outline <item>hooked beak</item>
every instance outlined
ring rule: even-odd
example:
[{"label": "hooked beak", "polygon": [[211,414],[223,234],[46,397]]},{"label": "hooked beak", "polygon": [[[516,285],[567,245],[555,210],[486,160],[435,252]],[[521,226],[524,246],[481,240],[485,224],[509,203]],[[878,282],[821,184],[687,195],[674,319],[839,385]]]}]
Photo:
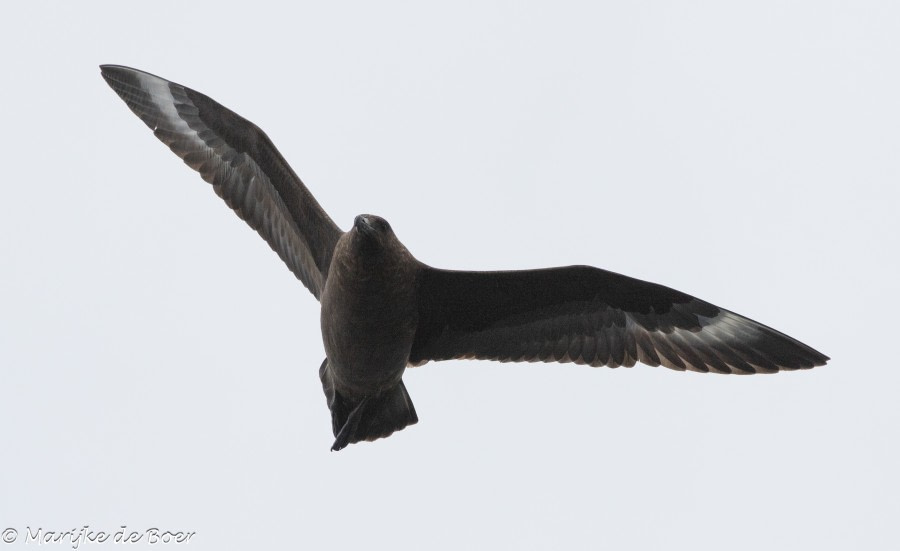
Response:
[{"label": "hooked beak", "polygon": [[368,216],[366,215],[357,215],[354,221],[354,227],[360,232],[367,234],[371,234],[375,233],[375,229],[372,225]]}]

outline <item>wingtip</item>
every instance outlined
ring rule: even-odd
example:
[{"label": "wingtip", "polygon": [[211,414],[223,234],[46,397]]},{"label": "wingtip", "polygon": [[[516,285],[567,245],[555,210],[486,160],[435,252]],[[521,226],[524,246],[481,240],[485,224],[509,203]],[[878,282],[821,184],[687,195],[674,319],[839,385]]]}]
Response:
[{"label": "wingtip", "polygon": [[115,74],[130,74],[139,75],[141,74],[151,76],[157,78],[161,78],[144,71],[123,65],[111,64],[101,64],[99,66],[101,73],[105,78]]},{"label": "wingtip", "polygon": [[808,357],[812,367],[818,367],[826,365],[831,359],[830,357],[806,345],[804,345],[808,350]]},{"label": "wingtip", "polygon": [[794,369],[809,369],[824,366],[831,360],[831,358],[823,354],[816,352],[814,356],[808,356],[805,365],[802,365]]},{"label": "wingtip", "polygon": [[98,67],[100,68],[101,76],[110,83],[110,78],[113,78],[117,74],[121,75],[129,71],[134,71],[134,70],[123,66],[111,64],[102,64]]}]

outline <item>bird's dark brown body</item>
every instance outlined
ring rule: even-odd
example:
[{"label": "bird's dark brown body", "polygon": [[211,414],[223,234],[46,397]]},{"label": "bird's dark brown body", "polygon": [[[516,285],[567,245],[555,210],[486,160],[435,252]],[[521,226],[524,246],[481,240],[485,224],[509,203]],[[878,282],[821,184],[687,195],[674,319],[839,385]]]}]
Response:
[{"label": "bird's dark brown body", "polygon": [[326,358],[318,370],[332,417],[333,451],[355,442],[385,437],[419,420],[402,379],[406,366],[459,358],[504,361],[571,362],[593,366],[629,367],[638,362],[685,371],[745,374],[805,369],[824,364],[829,358],[812,348],[769,327],[674,289],[588,266],[497,272],[450,271],[432,268],[417,261],[399,241],[387,221],[373,215],[360,215],[347,233],[339,230],[261,129],[206,96],[181,85],[135,69],[108,65],[101,67],[103,77],[136,115],[175,153],[203,177],[237,214],[262,236],[295,275],[321,303],[321,326]]},{"label": "bird's dark brown body", "polygon": [[[335,249],[321,303],[321,326],[329,373],[338,391],[349,399],[357,400],[371,394],[381,392],[398,384],[406,367],[416,331],[417,313],[415,284],[420,265],[394,235],[383,219],[369,215],[357,217],[353,228],[342,236]],[[386,225],[381,231],[367,229],[370,223]]]}]

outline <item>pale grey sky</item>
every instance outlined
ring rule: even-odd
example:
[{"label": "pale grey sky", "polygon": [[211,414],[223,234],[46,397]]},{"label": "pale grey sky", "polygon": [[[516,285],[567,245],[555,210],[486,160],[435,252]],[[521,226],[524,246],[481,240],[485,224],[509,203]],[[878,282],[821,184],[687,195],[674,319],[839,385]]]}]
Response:
[{"label": "pale grey sky", "polygon": [[[3,67],[3,212],[0,223],[0,528],[16,528],[20,537],[3,549],[22,549],[25,529],[195,530],[189,549],[798,549],[892,549],[900,545],[900,494],[896,343],[900,94],[900,5],[894,2],[687,2],[625,3],[360,3],[229,3],[19,3],[0,20]],[[741,378],[678,372],[644,366],[614,370],[561,365],[446,362],[413,369],[404,377],[421,422],[385,440],[331,453],[330,418],[316,371],[323,357],[317,303],[261,239],[233,214],[201,179],[159,143],[100,78],[99,63],[131,65],[202,91],[263,127],[337,224],[347,228],[359,212],[382,214],[417,258],[439,267],[494,270],[587,263],[675,287],[780,329],[833,357],[829,366],[806,372]]]}]

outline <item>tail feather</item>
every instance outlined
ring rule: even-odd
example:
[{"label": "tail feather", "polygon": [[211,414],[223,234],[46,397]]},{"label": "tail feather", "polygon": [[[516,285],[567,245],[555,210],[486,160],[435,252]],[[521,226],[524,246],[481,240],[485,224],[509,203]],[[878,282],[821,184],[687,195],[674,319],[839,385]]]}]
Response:
[{"label": "tail feather", "polygon": [[393,387],[379,394],[366,397],[360,400],[351,400],[343,396],[336,390],[327,370],[327,358],[320,368],[320,374],[328,405],[332,413],[332,427],[336,439],[331,449],[336,452],[350,444],[362,441],[373,441],[387,436],[410,425],[417,423],[418,418],[411,400],[402,381]]}]

